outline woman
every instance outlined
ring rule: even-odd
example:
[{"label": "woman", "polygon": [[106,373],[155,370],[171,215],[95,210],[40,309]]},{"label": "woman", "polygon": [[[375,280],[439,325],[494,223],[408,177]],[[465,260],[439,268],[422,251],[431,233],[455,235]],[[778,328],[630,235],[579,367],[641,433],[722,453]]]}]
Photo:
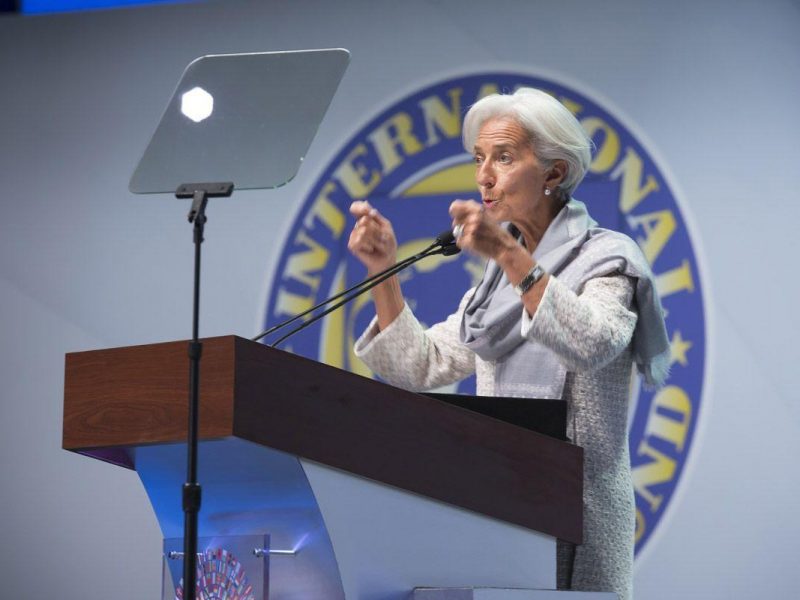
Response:
[{"label": "woman", "polygon": [[[663,383],[669,363],[669,346],[651,271],[636,243],[622,234],[598,228],[583,204],[570,198],[590,164],[591,142],[575,118],[556,100],[540,90],[521,89],[511,95],[491,95],[477,102],[464,117],[464,148],[473,153],[482,203],[455,200],[449,209],[459,247],[489,260],[481,283],[464,296],[455,314],[425,331],[405,303],[396,276],[372,290],[377,316],[356,344],[356,353],[371,369],[395,385],[420,391],[454,382],[476,372],[479,395],[562,398],[568,402],[568,436],[584,449],[584,543],[579,546],[558,542],[558,586],[563,589],[617,592],[621,600],[631,599],[635,511],[626,426],[632,365],[634,361],[651,386]],[[350,210],[357,220],[348,248],[373,274],[395,263],[397,245],[391,224],[366,202],[354,202]]]}]

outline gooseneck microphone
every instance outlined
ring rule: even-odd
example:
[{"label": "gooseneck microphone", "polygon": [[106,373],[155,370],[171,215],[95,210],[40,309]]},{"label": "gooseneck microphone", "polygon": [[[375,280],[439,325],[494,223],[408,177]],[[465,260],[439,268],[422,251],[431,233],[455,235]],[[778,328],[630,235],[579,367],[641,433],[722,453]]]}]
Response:
[{"label": "gooseneck microphone", "polygon": [[440,254],[446,256],[458,254],[461,250],[456,244],[455,239],[451,230],[446,230],[439,234],[433,243],[420,252],[402,261],[327,299],[307,310],[289,319],[266,330],[251,339],[257,341],[291,324],[312,312],[343,297],[344,299],[323,311],[289,332],[270,345],[274,347],[305,328],[406,268],[424,258]]}]

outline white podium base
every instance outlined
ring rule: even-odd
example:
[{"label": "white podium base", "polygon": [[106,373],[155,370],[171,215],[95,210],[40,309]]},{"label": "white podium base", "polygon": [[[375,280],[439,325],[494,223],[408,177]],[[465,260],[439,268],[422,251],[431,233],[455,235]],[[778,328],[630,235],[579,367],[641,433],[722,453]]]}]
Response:
[{"label": "white podium base", "polygon": [[335,554],[346,600],[407,600],[415,588],[443,589],[467,586],[489,588],[553,589],[556,584],[556,540],[550,536],[311,462],[300,459],[327,527]]},{"label": "white podium base", "polygon": [[410,600],[617,600],[617,594],[606,592],[588,592],[545,590],[508,589],[492,588],[416,588],[410,596]]}]

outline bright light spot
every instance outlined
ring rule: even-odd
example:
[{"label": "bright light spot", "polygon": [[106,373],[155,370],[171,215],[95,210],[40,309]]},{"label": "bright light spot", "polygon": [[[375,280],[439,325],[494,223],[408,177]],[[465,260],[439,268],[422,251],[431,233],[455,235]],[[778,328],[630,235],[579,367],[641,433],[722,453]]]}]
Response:
[{"label": "bright light spot", "polygon": [[190,119],[195,122],[199,122],[209,117],[213,111],[213,97],[201,87],[196,87],[182,95],[181,108],[181,112]]}]

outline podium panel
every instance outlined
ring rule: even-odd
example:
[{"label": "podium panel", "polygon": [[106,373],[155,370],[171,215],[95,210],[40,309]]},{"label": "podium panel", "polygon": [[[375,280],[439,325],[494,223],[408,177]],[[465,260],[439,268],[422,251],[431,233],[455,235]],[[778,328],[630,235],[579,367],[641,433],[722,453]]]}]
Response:
[{"label": "podium panel", "polygon": [[[582,537],[582,450],[576,446],[471,411],[232,336],[204,340],[200,395],[199,481],[204,489],[199,521],[199,536],[270,535],[271,551],[269,585],[271,598],[398,600],[407,598],[414,588],[469,586],[555,588],[555,537],[579,543]],[[187,342],[169,343],[67,354],[66,363],[63,448],[138,471],[166,539],[182,536],[181,489],[185,474],[188,373]]]},{"label": "podium panel", "polygon": [[[287,600],[322,599],[343,599],[344,595],[336,559],[325,524],[302,466],[296,457],[235,438],[221,440],[203,441],[198,448],[198,479],[203,487],[202,505],[198,517],[198,537],[211,539],[226,536],[270,535],[269,585],[271,598],[283,598]],[[165,539],[182,538],[184,516],[181,503],[181,491],[185,476],[186,444],[163,444],[135,448],[136,469],[147,493]],[[198,553],[206,549],[198,544]]]},{"label": "podium panel", "polygon": [[325,466],[302,461],[324,517],[338,563],[346,598],[362,600],[408,600],[412,589],[421,585],[444,587],[471,585],[554,589],[556,585],[556,540],[550,536],[362,478],[349,475]]}]

